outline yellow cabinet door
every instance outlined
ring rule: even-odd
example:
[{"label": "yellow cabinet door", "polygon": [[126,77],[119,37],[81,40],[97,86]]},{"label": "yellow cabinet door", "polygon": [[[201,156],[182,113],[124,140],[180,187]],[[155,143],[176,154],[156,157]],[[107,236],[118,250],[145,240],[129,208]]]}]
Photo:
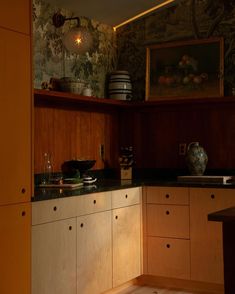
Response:
[{"label": "yellow cabinet door", "polygon": [[0,27],[8,28],[8,29],[24,33],[29,35],[30,31],[31,0],[11,0],[10,2],[8,1],[1,1],[0,18]]},{"label": "yellow cabinet door", "polygon": [[0,259],[1,263],[0,270],[0,294],[6,294],[14,293],[21,294],[30,294],[30,271],[31,241],[31,203],[24,203],[24,204],[1,206],[0,209]]},{"label": "yellow cabinet door", "polygon": [[105,292],[107,290],[112,288],[112,256],[111,211],[107,211],[88,215],[77,218],[77,293],[86,294],[97,294]]},{"label": "yellow cabinet door", "polygon": [[112,212],[113,234],[113,288],[124,283],[141,275],[141,270],[142,266],[141,257],[142,256],[141,249],[141,209],[139,204],[130,206],[113,210]]},{"label": "yellow cabinet door", "polygon": [[[0,199],[0,205],[30,201],[31,193],[31,175],[32,171],[31,164],[31,79],[30,56],[30,40],[29,36],[17,33],[0,28],[0,89],[1,93],[0,106],[0,132],[1,136],[0,153],[0,160],[1,164],[0,175],[0,184],[1,188]],[[12,7],[10,4],[3,4]]]},{"label": "yellow cabinet door", "polygon": [[76,294],[76,218],[71,218],[69,219],[32,226],[32,294],[63,294],[67,293],[72,294]]},{"label": "yellow cabinet door", "polygon": [[207,217],[209,213],[230,207],[235,205],[235,192],[231,189],[210,189],[190,188],[190,227],[191,249],[191,279],[193,280],[213,283],[222,284],[223,282],[223,265],[222,232],[222,224],[208,221]]}]

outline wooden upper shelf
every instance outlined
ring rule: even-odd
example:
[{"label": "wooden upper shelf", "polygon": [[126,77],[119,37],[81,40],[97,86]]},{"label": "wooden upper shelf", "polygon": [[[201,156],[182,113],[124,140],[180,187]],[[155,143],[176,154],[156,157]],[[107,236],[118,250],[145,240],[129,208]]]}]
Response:
[{"label": "wooden upper shelf", "polygon": [[42,106],[40,105],[53,106],[59,105],[66,106],[73,105],[88,107],[122,107],[120,108],[146,107],[170,105],[174,105],[179,104],[179,105],[192,103],[195,104],[208,104],[213,105],[227,103],[235,103],[235,96],[211,97],[203,97],[197,98],[193,97],[183,98],[163,98],[158,100],[150,101],[129,101],[109,99],[105,98],[89,97],[76,94],[72,93],[53,91],[34,89],[34,95],[35,99],[34,102],[35,106]]}]

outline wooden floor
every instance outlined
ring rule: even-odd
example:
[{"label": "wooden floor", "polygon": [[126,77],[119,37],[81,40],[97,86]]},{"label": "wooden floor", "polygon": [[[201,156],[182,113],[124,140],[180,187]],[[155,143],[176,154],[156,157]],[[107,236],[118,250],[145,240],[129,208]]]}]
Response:
[{"label": "wooden floor", "polygon": [[194,294],[193,292],[189,292],[166,289],[153,288],[149,287],[132,286],[125,290],[120,291],[114,294]]}]

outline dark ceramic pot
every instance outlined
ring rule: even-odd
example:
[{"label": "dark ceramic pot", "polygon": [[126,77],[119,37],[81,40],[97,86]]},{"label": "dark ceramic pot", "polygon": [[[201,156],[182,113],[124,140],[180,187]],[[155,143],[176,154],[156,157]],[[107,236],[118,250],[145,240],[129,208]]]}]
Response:
[{"label": "dark ceramic pot", "polygon": [[70,161],[66,161],[62,164],[61,169],[64,177],[77,177],[81,176],[82,177],[87,171],[93,167],[96,161],[97,160],[68,160]]},{"label": "dark ceramic pot", "polygon": [[186,163],[191,175],[199,176],[204,174],[207,165],[208,159],[208,157],[204,148],[200,146],[198,142],[193,142],[188,145],[188,150],[186,156]]}]

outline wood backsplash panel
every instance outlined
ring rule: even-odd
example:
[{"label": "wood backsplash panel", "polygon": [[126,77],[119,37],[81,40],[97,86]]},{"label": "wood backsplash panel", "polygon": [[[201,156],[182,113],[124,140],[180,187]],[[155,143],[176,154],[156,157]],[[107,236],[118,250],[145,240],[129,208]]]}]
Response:
[{"label": "wood backsplash panel", "polygon": [[[65,160],[69,160],[74,158],[81,159],[96,159],[95,169],[101,169],[106,166],[111,167],[117,166],[119,145],[119,129],[118,125],[119,119],[119,115],[117,111],[101,112],[82,110],[76,110],[59,108],[35,107],[35,157],[34,167],[35,173],[39,173],[43,172],[43,154],[48,151],[52,157],[53,169],[56,173],[61,170],[61,165]],[[105,149],[104,160],[101,159],[99,151],[100,149],[100,144],[103,144]]]},{"label": "wood backsplash panel", "polygon": [[[121,123],[121,145],[133,145],[135,157],[137,167],[142,168],[186,168],[185,156],[179,155],[179,144],[184,143],[188,144],[193,141],[198,141],[205,149],[209,158],[207,167],[212,169],[227,168],[235,168],[235,103],[221,103],[217,105],[210,103],[205,103],[201,104],[192,104],[176,106],[152,107],[145,107],[131,111],[122,112]],[[128,127],[124,126],[128,123]]]}]

